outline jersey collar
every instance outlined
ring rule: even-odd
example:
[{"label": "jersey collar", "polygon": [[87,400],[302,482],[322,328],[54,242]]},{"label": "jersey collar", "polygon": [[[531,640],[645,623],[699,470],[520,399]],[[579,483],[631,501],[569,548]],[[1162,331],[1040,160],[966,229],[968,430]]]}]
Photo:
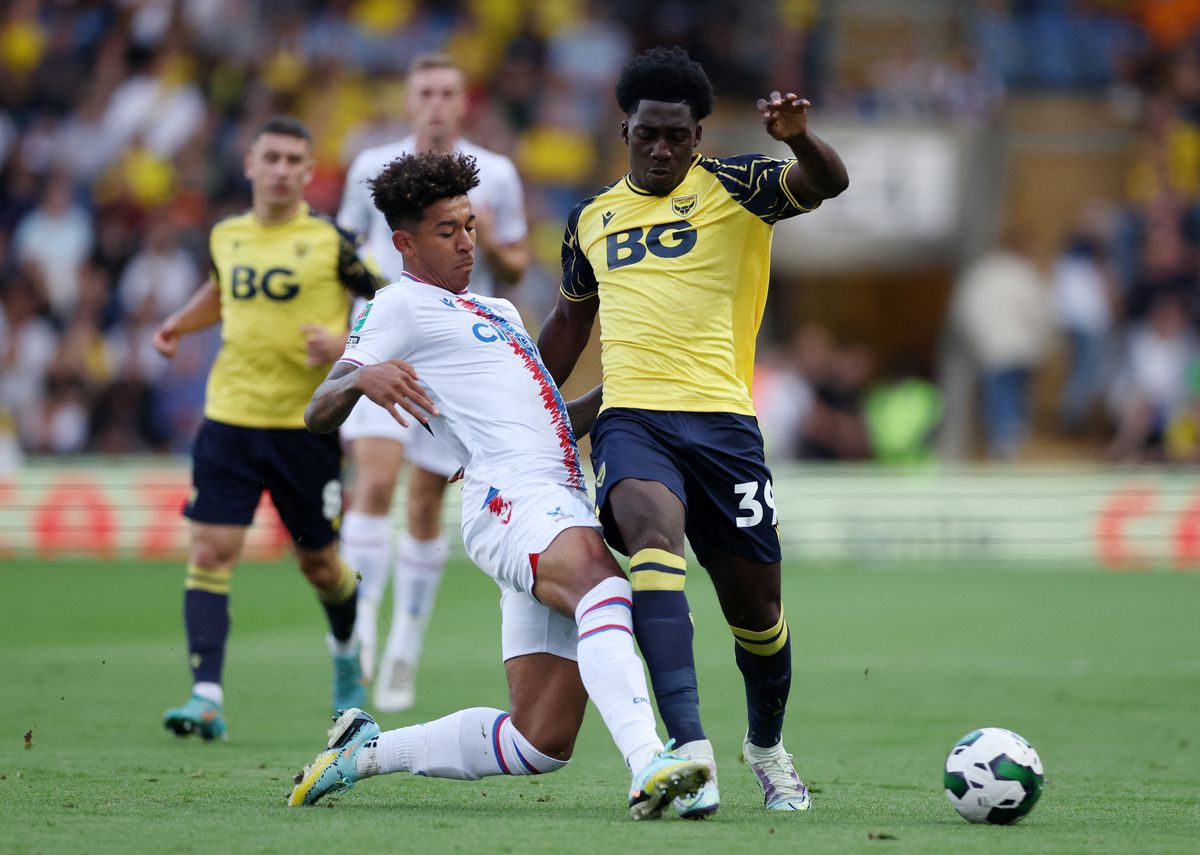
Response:
[{"label": "jersey collar", "polygon": [[[401,272],[401,279],[406,279],[415,283],[439,288],[441,287],[417,277],[406,270]],[[447,292],[457,296],[464,296],[469,294],[469,287],[457,292]]]},{"label": "jersey collar", "polygon": [[265,222],[258,218],[258,217],[251,207],[251,214],[256,224],[264,228],[274,228],[288,225],[308,216],[310,212],[310,205],[305,201],[301,200],[296,212],[290,217],[284,220],[269,222]]}]

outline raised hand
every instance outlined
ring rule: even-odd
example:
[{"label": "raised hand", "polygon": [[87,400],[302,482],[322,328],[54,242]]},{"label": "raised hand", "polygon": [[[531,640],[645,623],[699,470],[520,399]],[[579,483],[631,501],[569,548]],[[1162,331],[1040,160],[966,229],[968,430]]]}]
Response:
[{"label": "raised hand", "polygon": [[785,141],[804,136],[807,132],[807,109],[812,106],[811,102],[791,92],[782,95],[779,91],[772,91],[767,99],[758,99],[756,103],[767,131],[774,139]]}]

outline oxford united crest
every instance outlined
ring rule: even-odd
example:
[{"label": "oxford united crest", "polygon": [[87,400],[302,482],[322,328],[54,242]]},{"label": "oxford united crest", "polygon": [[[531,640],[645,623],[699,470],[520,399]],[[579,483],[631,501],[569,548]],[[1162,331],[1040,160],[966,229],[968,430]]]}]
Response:
[{"label": "oxford united crest", "polygon": [[697,204],[697,194],[689,194],[687,195],[672,197],[671,202],[672,209],[680,218],[685,218],[693,212]]}]

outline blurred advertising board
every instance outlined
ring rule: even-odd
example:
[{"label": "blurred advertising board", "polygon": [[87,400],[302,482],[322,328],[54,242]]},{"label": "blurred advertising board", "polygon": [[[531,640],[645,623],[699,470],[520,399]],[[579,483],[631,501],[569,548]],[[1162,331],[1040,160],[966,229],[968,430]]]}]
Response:
[{"label": "blurred advertising board", "polygon": [[932,561],[1008,560],[1025,562],[1094,563],[1115,570],[1200,569],[1200,476],[1186,471],[1045,467],[963,467],[920,470],[892,470],[869,466],[845,466],[777,469],[775,492],[786,556],[799,560]]},{"label": "blurred advertising board", "polygon": [[[932,562],[1009,561],[1051,565],[1098,565],[1115,570],[1200,569],[1200,479],[1196,474],[1176,471],[990,467],[893,471],[871,465],[777,467],[773,494],[786,561]],[[0,558],[80,556],[98,559],[179,559],[187,553],[187,527],[179,513],[190,492],[189,470],[185,460],[148,463],[30,464],[15,472],[0,474]],[[287,554],[289,540],[270,501],[264,497],[248,539],[247,557],[270,559]],[[461,554],[457,489],[450,489],[445,523],[454,549]],[[742,497],[748,507],[764,498],[758,493]],[[395,507],[395,519],[403,520],[403,508]]]}]

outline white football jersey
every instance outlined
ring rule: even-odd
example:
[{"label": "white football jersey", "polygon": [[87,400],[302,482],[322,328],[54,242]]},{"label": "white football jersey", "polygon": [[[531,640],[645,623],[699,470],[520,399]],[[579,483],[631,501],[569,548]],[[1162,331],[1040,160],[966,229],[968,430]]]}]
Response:
[{"label": "white football jersey", "polygon": [[[471,497],[489,496],[490,491],[542,484],[557,484],[584,490],[579,454],[563,399],[513,304],[504,299],[479,297],[468,290],[456,294],[404,273],[398,282],[381,289],[355,320],[342,360],[358,365],[372,365],[399,358],[411,364],[441,414],[429,420],[429,432],[444,440],[465,468],[464,512]],[[418,430],[424,429],[409,416],[402,414]]]},{"label": "white football jersey", "polygon": [[[366,149],[355,158],[348,172],[337,220],[342,227],[364,237],[363,253],[372,259],[388,282],[397,282],[403,270],[403,259],[392,243],[392,232],[383,215],[374,206],[367,180],[375,177],[396,158],[415,151],[416,137],[411,135],[399,141]],[[490,216],[493,241],[502,246],[522,240],[527,233],[522,186],[516,168],[509,158],[460,139],[455,150],[475,157],[479,170],[479,184],[467,195],[475,211],[486,210]],[[494,276],[480,252],[471,275],[470,288],[477,295],[491,296],[494,292]]]}]

